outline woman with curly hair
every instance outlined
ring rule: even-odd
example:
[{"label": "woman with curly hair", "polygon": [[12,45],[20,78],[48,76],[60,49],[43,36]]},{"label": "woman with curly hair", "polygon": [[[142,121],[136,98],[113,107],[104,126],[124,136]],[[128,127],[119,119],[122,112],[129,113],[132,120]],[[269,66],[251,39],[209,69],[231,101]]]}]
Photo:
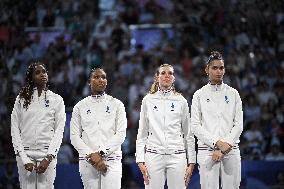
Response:
[{"label": "woman with curly hair", "polygon": [[37,62],[31,64],[28,68],[26,74],[26,84],[21,90],[16,99],[11,116],[11,130],[12,140],[17,162],[20,184],[22,189],[30,189],[37,188],[54,189],[53,185],[56,173],[56,156],[62,141],[63,133],[66,119],[64,102],[61,96],[50,91],[47,86],[48,78],[47,71],[43,63]]}]

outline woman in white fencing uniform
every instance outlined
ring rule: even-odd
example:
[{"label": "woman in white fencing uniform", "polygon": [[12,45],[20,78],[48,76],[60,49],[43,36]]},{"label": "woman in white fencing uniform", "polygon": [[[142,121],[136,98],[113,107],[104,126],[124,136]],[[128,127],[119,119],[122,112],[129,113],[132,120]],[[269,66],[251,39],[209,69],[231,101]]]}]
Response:
[{"label": "woman in white fencing uniform", "polygon": [[176,92],[173,86],[174,78],[174,70],[172,66],[168,64],[163,64],[158,69],[155,75],[155,79],[150,91],[143,99],[141,108],[138,133],[136,144],[136,161],[143,175],[144,182],[147,189],[163,189],[166,181],[169,189],[185,189],[191,177],[196,158],[195,149],[195,143],[194,138],[190,130],[190,117],[188,105],[186,99],[180,94]]},{"label": "woman in white fencing uniform", "polygon": [[224,189],[236,189],[240,187],[241,171],[241,164],[240,151],[238,145],[240,136],[243,129],[243,115],[241,99],[237,90],[223,83],[223,77],[225,72],[224,61],[221,54],[217,51],[213,51],[208,60],[205,70],[209,78],[209,83],[194,93],[191,108],[191,120],[192,132],[198,137],[198,152],[197,159],[199,166],[200,180],[202,189],[219,189],[219,178],[221,178],[221,187]]},{"label": "woman in white fencing uniform", "polygon": [[64,100],[58,95],[47,89],[48,76],[45,66],[41,63],[33,63],[28,68],[26,74],[26,84],[22,89],[16,99],[11,116],[11,131],[13,146],[15,151],[19,175],[20,185],[22,189],[53,189],[56,172],[56,156],[60,147],[62,140],[66,117],[65,112]]},{"label": "woman in white fencing uniform", "polygon": [[72,115],[70,135],[72,144],[79,153],[79,170],[85,189],[121,189],[122,166],[121,161],[122,158],[121,145],[125,139],[126,133],[127,122],[125,108],[122,102],[115,98],[104,93],[107,83],[106,72],[102,69],[98,68],[91,71],[89,79],[89,83],[91,90],[91,95],[83,99],[75,105]]}]

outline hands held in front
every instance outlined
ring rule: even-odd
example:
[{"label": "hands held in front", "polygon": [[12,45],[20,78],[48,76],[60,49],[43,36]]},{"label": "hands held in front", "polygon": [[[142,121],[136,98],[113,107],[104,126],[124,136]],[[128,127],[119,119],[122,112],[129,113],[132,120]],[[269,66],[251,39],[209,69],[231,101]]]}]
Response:
[{"label": "hands held in front", "polygon": [[186,187],[189,183],[190,179],[191,178],[194,167],[194,164],[192,163],[190,164],[189,164],[186,170],[184,178],[185,184]]},{"label": "hands held in front", "polygon": [[231,151],[232,147],[232,145],[228,143],[224,142],[220,140],[219,139],[216,143],[216,145],[217,149],[221,150],[222,153],[225,154],[229,153]]},{"label": "hands held in front", "polygon": [[105,162],[99,153],[100,152],[94,152],[96,153],[92,153],[86,156],[86,157],[88,160],[99,172],[106,173],[107,169],[107,164],[106,166]]},{"label": "hands held in front", "polygon": [[50,163],[48,160],[44,159],[43,159],[37,167],[36,165],[32,163],[28,163],[24,165],[25,169],[28,171],[32,172],[34,168],[35,172],[40,174],[45,172]]},{"label": "hands held in front", "polygon": [[35,166],[36,173],[44,173],[49,165],[51,163],[47,160],[45,159],[44,158],[36,168]]},{"label": "hands held in front", "polygon": [[37,167],[32,163],[28,163],[24,165],[25,169],[28,171],[32,172],[34,168],[35,167]]},{"label": "hands held in front", "polygon": [[212,155],[212,159],[214,162],[218,162],[221,161],[224,155],[221,151],[222,150],[214,150]]},{"label": "hands held in front", "polygon": [[146,166],[144,162],[140,162],[139,161],[138,166],[143,176],[145,186],[146,185],[150,184],[149,183],[149,181],[150,177]]},{"label": "hands held in front", "polygon": [[216,144],[216,149],[213,151],[212,158],[213,161],[217,162],[221,161],[225,154],[227,154],[231,151],[232,147],[233,146],[229,144],[220,140],[218,140]]}]

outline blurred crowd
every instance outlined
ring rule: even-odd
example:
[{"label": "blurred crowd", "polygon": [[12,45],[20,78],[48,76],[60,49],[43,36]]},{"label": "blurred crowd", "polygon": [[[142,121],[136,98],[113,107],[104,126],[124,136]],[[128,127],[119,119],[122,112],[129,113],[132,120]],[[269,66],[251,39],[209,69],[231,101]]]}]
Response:
[{"label": "blurred crowd", "polygon": [[[153,80],[155,70],[161,63],[168,63],[174,65],[176,78],[175,85],[176,89],[186,97],[190,106],[193,93],[199,88],[208,82],[204,69],[210,51],[217,50],[223,54],[225,62],[226,72],[224,82],[237,89],[242,97],[244,116],[244,129],[241,139],[240,148],[243,159],[274,160],[284,160],[284,83],[284,1],[273,0],[269,1],[257,0],[242,1],[238,0],[181,0],[177,2],[170,0],[91,0],[53,0],[31,0],[27,1],[1,0],[0,5],[0,60],[0,119],[0,159],[10,159],[14,157],[10,134],[10,116],[15,99],[24,83],[25,71],[30,62],[37,60],[44,62],[47,66],[49,78],[49,88],[63,97],[68,112],[72,111],[73,106],[81,99],[89,95],[88,76],[90,69],[94,67],[103,67],[108,75],[108,93],[123,101],[127,109],[128,121],[127,137],[123,145],[123,151],[126,160],[134,156],[141,100],[148,91]],[[136,44],[132,37],[130,25],[151,24],[153,28],[156,24],[171,24],[171,29],[175,35],[173,39],[165,31],[159,42],[149,49],[145,49],[143,44]],[[74,151],[68,140],[65,140],[59,153],[63,163],[69,163],[74,161]],[[53,40],[47,43],[47,39],[42,35],[47,31],[55,31],[59,33]]]}]

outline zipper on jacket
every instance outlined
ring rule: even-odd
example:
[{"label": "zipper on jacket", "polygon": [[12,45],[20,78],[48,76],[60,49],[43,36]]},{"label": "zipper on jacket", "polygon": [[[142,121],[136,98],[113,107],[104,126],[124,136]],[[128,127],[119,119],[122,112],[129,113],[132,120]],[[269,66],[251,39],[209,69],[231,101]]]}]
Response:
[{"label": "zipper on jacket", "polygon": [[165,147],[164,145],[165,150],[165,154],[167,150],[167,144],[168,146],[167,142],[166,131],[167,127],[166,129],[166,119],[165,121],[166,115],[166,99],[164,98],[162,98],[163,102],[163,115],[164,127],[163,125],[164,133],[164,143]]}]

